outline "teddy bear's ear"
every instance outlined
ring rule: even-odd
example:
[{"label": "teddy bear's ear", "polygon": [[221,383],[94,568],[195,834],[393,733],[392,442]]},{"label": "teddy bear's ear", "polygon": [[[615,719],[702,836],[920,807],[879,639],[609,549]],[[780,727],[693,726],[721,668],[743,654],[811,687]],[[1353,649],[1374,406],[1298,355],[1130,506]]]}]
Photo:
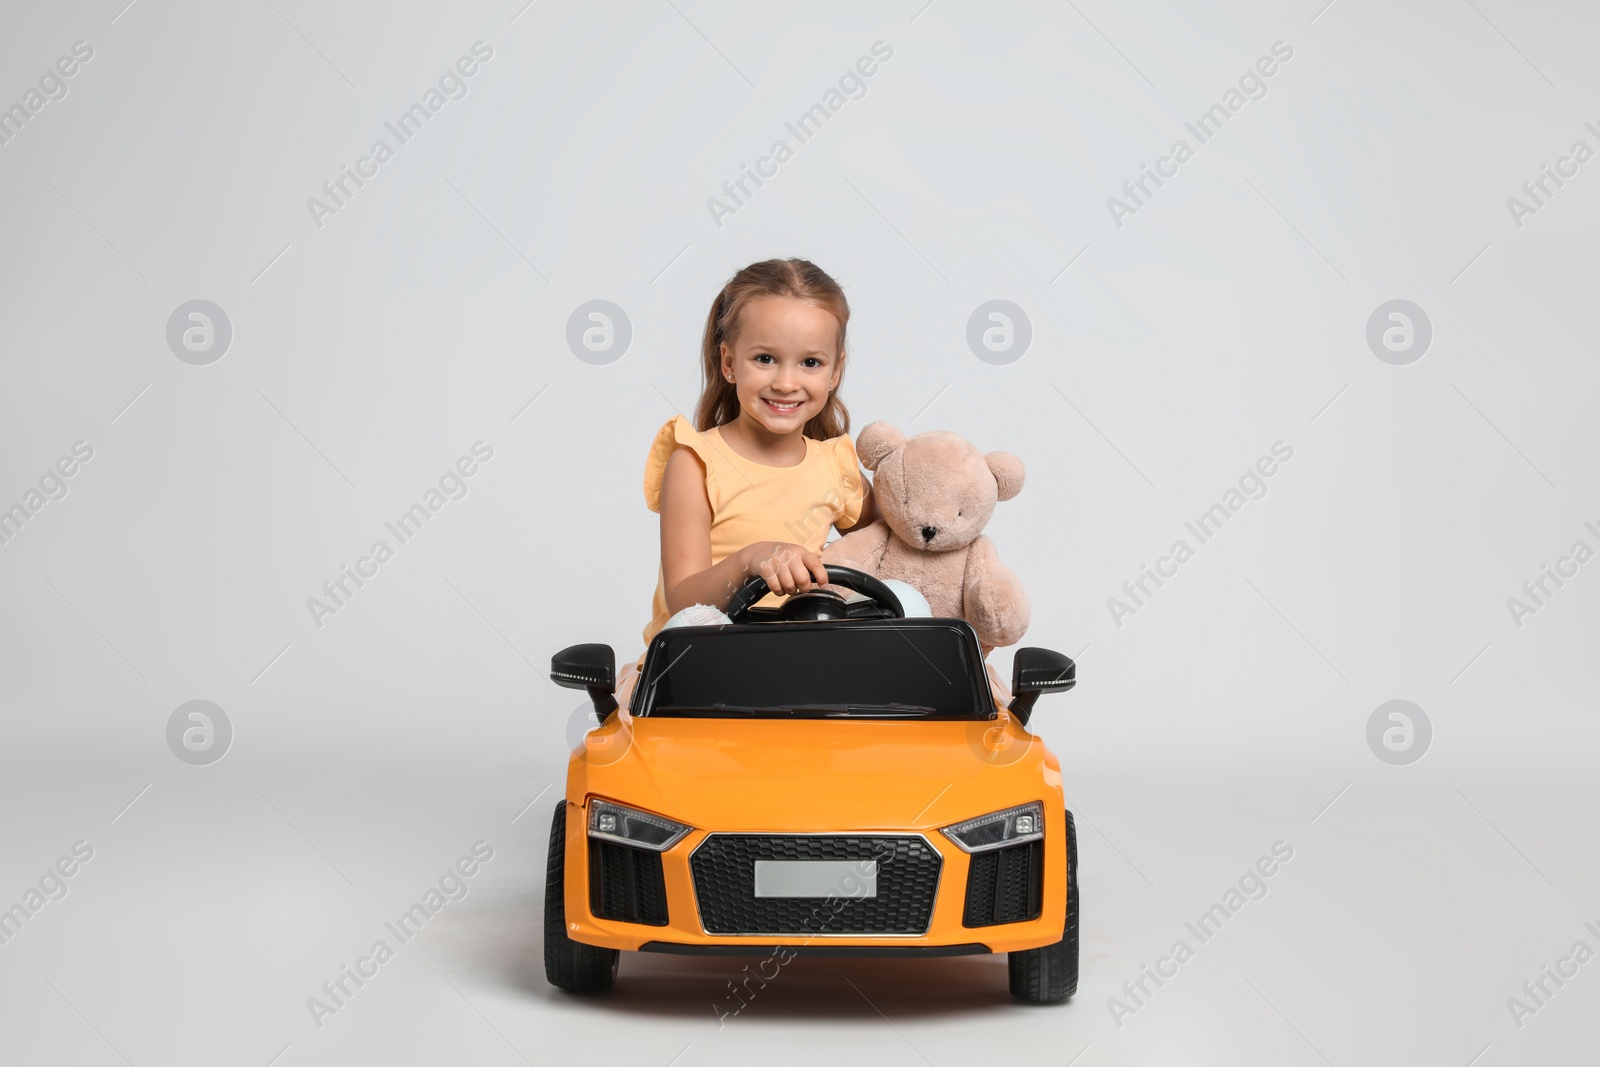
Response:
[{"label": "teddy bear's ear", "polygon": [[1002,502],[1011,499],[1020,492],[1024,479],[1024,469],[1022,461],[1016,455],[1003,451],[994,451],[986,454],[984,458],[997,483],[997,499]]},{"label": "teddy bear's ear", "polygon": [[906,443],[906,437],[902,432],[885,421],[879,420],[868,424],[859,434],[856,443],[857,454],[866,470],[875,472],[882,461]]}]

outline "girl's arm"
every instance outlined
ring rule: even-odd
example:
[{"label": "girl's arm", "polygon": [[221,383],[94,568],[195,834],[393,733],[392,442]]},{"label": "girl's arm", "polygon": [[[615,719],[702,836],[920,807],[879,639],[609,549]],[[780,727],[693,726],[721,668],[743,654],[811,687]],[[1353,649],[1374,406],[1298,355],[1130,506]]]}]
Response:
[{"label": "girl's arm", "polygon": [[860,529],[864,529],[873,523],[881,520],[882,516],[878,510],[875,500],[875,494],[870,480],[863,473],[862,477],[866,488],[865,498],[860,514],[856,523],[848,527],[834,526],[841,534]]},{"label": "girl's arm", "polygon": [[699,459],[690,449],[678,448],[670,455],[664,468],[660,497],[660,524],[662,577],[667,610],[673,614],[692,604],[703,603],[725,610],[740,586],[753,574],[761,574],[772,591],[790,593],[826,583],[826,572],[819,558],[798,545],[766,541],[749,544],[713,566],[711,561],[710,530],[712,512],[705,488],[705,475]]},{"label": "girl's arm", "polygon": [[674,449],[664,466],[660,495],[660,535],[663,584],[667,611],[673,614],[694,603],[706,603],[725,609],[739,583],[745,578],[743,562],[736,553],[713,567],[711,561],[710,530],[712,512],[705,488],[705,475],[698,459],[689,448]]}]

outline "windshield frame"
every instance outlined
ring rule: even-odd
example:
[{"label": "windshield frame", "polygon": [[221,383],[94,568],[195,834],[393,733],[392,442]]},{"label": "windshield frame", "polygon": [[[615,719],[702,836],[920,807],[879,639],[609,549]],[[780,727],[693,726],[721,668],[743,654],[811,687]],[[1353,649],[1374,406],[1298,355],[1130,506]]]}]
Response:
[{"label": "windshield frame", "polygon": [[[726,721],[804,721],[915,722],[983,721],[995,719],[998,713],[975,631],[965,619],[940,617],[916,617],[907,619],[862,618],[858,619],[769,622],[672,627],[657,634],[648,648],[635,692],[633,717],[716,719]],[[658,682],[663,671],[697,641],[715,641],[725,635],[761,633],[764,640],[781,641],[785,633],[803,632],[839,630],[858,632],[868,630],[943,630],[954,634],[964,659],[974,713],[970,715],[925,714],[909,715],[902,713],[881,714],[861,713],[821,715],[775,711],[756,713],[717,712],[701,715],[654,712]]]}]

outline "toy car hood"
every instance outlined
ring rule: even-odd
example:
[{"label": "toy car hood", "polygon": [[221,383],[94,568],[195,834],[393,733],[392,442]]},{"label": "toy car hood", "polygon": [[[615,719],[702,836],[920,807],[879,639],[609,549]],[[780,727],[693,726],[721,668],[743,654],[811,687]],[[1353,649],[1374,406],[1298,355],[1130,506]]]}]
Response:
[{"label": "toy car hood", "polygon": [[1007,718],[967,721],[871,721],[699,718],[633,718],[618,714],[587,736],[571,757],[569,796],[593,795],[645,809],[701,829],[815,831],[929,828],[1060,790],[1060,764],[1041,741],[1017,729]]}]

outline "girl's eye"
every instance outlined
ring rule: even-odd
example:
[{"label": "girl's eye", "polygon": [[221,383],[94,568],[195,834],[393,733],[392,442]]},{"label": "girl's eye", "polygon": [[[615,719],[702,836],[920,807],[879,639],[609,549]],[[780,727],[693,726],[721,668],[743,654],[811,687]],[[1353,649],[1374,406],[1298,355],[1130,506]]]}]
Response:
[{"label": "girl's eye", "polygon": [[[814,367],[819,367],[823,365],[821,360],[816,357],[806,357],[803,362]],[[752,357],[758,361],[767,360],[771,360],[775,357],[768,353],[759,353]]]}]

